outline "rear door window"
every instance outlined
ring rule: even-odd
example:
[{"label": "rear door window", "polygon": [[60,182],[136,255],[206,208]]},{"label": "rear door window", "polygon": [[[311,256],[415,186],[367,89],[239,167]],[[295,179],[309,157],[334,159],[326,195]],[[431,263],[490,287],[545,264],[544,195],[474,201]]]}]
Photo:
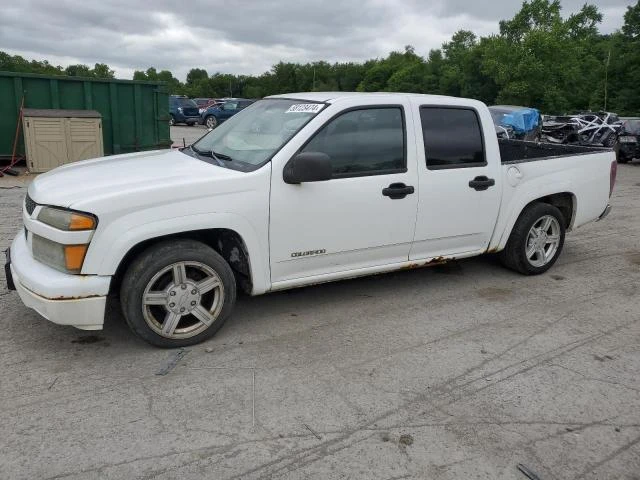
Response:
[{"label": "rear door window", "polygon": [[476,111],[468,108],[448,107],[437,107],[425,106],[420,108],[420,112],[427,169],[433,170],[440,169],[478,167],[487,165],[484,148],[482,131],[479,118]]}]

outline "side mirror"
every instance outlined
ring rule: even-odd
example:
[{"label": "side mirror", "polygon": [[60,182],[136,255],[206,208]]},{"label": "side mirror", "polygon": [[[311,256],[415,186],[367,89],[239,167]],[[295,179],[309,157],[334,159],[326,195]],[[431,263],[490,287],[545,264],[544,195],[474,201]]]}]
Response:
[{"label": "side mirror", "polygon": [[332,178],[332,167],[330,158],[327,154],[318,152],[302,152],[294,156],[285,166],[283,173],[283,179],[286,184],[297,184],[305,182],[325,181]]}]

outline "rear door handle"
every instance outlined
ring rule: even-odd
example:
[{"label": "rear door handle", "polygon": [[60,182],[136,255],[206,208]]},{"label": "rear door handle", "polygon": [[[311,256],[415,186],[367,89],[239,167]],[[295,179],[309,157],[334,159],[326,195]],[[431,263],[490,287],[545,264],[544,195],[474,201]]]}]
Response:
[{"label": "rear door handle", "polygon": [[473,180],[469,181],[469,187],[474,189],[477,191],[483,191],[495,185],[495,180],[486,176],[476,176]]},{"label": "rear door handle", "polygon": [[403,183],[392,183],[386,188],[382,189],[382,195],[387,196],[391,199],[400,199],[405,198],[408,194],[413,194],[415,190],[413,186],[408,186]]}]

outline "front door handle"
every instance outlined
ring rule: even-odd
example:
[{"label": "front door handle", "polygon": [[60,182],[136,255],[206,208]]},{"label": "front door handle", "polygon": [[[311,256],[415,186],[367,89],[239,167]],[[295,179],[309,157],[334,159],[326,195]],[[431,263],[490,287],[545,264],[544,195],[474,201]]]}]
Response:
[{"label": "front door handle", "polygon": [[495,180],[486,176],[476,176],[473,180],[469,181],[469,187],[474,189],[477,191],[483,191],[495,185]]},{"label": "front door handle", "polygon": [[408,194],[413,194],[415,190],[413,186],[408,186],[403,183],[392,183],[386,188],[382,189],[382,195],[387,196],[391,199],[400,199],[405,198]]}]

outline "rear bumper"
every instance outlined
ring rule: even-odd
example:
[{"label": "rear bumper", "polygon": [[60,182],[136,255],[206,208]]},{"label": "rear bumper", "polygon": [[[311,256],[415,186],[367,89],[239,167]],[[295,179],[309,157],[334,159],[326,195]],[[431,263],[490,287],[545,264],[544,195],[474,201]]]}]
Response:
[{"label": "rear bumper", "polygon": [[177,123],[200,123],[200,115],[187,115],[179,113],[177,113],[177,112],[173,114],[174,118]]},{"label": "rear bumper", "polygon": [[24,231],[20,231],[10,248],[10,262],[6,268],[14,286],[24,305],[37,311],[41,316],[54,323],[62,325],[69,325],[85,330],[99,330],[103,327],[106,300],[111,278],[107,276],[73,275],[63,273],[49,267],[33,259],[28,247]]}]

